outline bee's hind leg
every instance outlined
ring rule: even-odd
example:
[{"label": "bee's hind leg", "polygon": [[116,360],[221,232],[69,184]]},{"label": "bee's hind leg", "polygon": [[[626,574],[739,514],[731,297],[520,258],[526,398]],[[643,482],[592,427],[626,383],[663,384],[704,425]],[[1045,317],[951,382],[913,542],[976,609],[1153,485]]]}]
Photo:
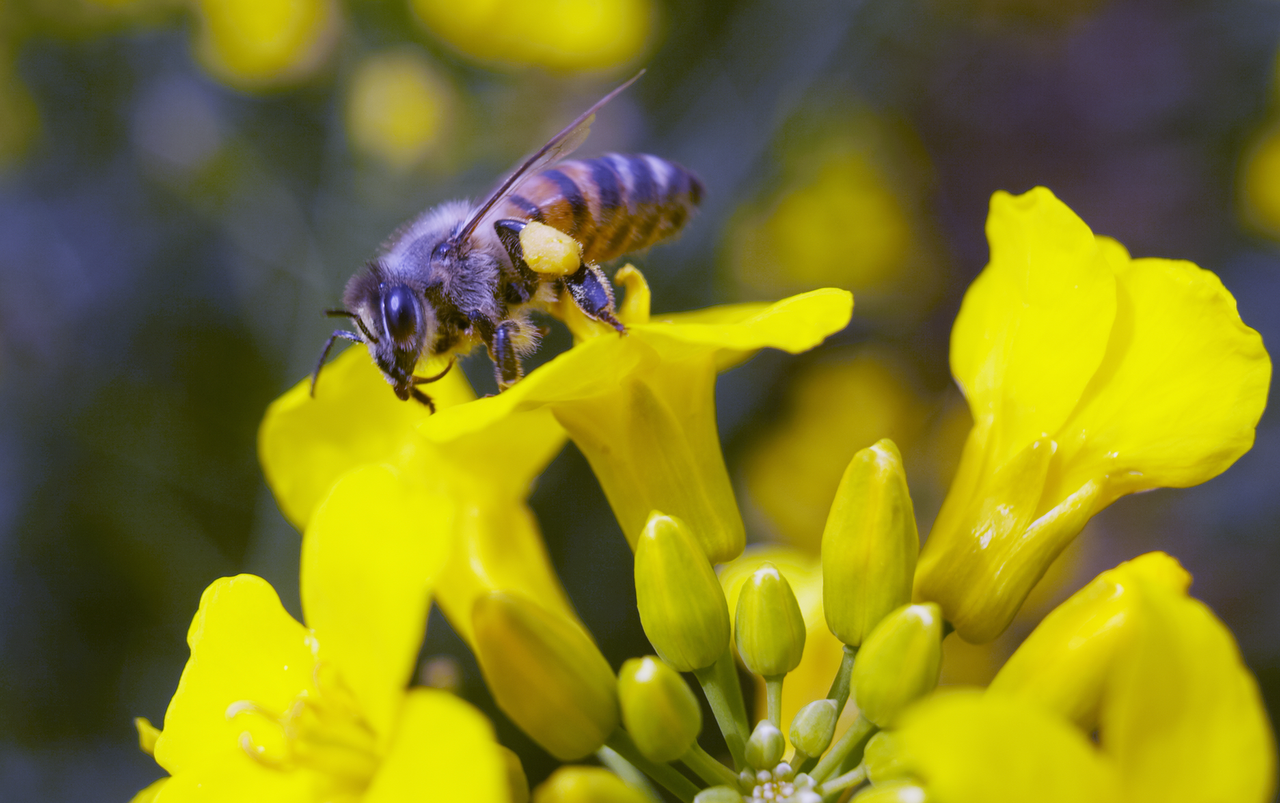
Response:
[{"label": "bee's hind leg", "polygon": [[615,316],[616,310],[613,292],[603,271],[594,264],[584,263],[578,271],[564,278],[564,284],[574,302],[583,313],[592,319],[607,323],[615,328],[620,334],[625,334],[626,328]]}]

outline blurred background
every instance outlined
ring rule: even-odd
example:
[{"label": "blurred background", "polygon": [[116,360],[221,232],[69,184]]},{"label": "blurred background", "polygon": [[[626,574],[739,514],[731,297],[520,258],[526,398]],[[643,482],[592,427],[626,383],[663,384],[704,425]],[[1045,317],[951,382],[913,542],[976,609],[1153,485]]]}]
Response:
[{"label": "blurred background", "polygon": [[[279,514],[256,465],[255,431],[266,404],[309,372],[332,325],[319,314],[339,301],[342,284],[397,224],[440,200],[484,194],[508,168],[641,65],[649,73],[602,112],[582,153],[650,151],[696,170],[709,188],[702,212],[679,241],[636,258],[653,285],[656,312],[767,298],[831,284],[855,291],[855,323],[821,349],[795,358],[766,352],[719,382],[720,429],[752,538],[815,550],[838,477],[854,451],[888,435],[903,449],[923,534],[938,508],[969,420],[947,370],[947,337],[964,289],[987,261],[983,225],[991,192],[1047,185],[1099,233],[1119,238],[1135,255],[1187,258],[1218,273],[1273,351],[1280,342],[1280,102],[1275,81],[1280,5],[1272,0],[548,0],[0,0],[0,797],[7,801],[122,801],[163,773],[137,747],[133,716],[160,722],[187,655],[184,637],[203,588],[216,577],[247,570],[269,578],[296,616],[298,537]],[[1090,525],[1003,639],[982,649],[949,644],[947,682],[984,682],[1040,615],[1100,570],[1157,547],[1171,552],[1195,574],[1193,590],[1232,628],[1276,718],[1280,696],[1280,421],[1274,409],[1262,420],[1255,449],[1208,485],[1123,499]],[[541,479],[532,499],[569,592],[614,664],[648,650],[633,605],[630,554],[584,459],[570,446]],[[453,677],[465,695],[486,705],[478,671],[442,618],[432,615],[423,675]],[[534,783],[554,764],[490,707],[503,741],[519,752]],[[465,366],[482,393],[493,389],[486,358]],[[558,328],[539,359],[568,346]]]}]

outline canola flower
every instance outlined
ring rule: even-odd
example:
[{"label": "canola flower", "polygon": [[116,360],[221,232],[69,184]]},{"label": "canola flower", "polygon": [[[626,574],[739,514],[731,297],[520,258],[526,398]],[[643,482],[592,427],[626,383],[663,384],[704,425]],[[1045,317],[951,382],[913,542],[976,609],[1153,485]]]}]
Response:
[{"label": "canola flower", "polygon": [[[391,411],[320,435],[307,424],[341,420],[346,404],[389,398],[357,348],[342,357],[325,408],[308,408],[297,389],[275,404],[261,431],[264,469],[286,515],[305,528],[303,584],[310,639],[300,624],[253,643],[303,641],[314,682],[203,694],[203,625],[192,629],[193,656],[161,733],[142,732],[171,776],[139,797],[177,800],[201,763],[174,759],[181,735],[234,756],[250,782],[292,784],[289,799],[410,799],[407,788],[381,779],[412,777],[396,760],[449,730],[447,719],[414,731],[407,702],[440,692],[404,689],[403,640],[367,616],[395,594],[378,591],[368,611],[345,610],[334,601],[366,588],[335,571],[331,590],[320,594],[315,556],[409,579],[414,623],[432,590],[473,649],[497,704],[535,741],[565,763],[596,756],[605,767],[564,766],[532,793],[534,801],[653,800],[652,783],[687,803],[864,801],[1097,800],[1267,800],[1275,786],[1275,743],[1257,688],[1225,626],[1186,593],[1191,579],[1169,555],[1153,552],[1104,573],[1048,616],[985,690],[937,690],[944,636],[950,630],[975,641],[1000,631],[1047,566],[1092,514],[1129,491],[1199,483],[1225,470],[1250,445],[1269,382],[1270,360],[1215,276],[1187,263],[1130,259],[1119,245],[1094,235],[1047,190],[992,199],[992,263],[971,288],[955,328],[951,361],[975,419],[957,478],[923,551],[899,449],[886,439],[854,455],[832,501],[818,557],[781,548],[743,553],[743,530],[718,447],[711,390],[715,373],[766,345],[796,351],[814,346],[849,320],[849,295],[823,290],[778,302],[652,318],[642,276],[624,268],[626,337],[562,310],[579,343],[499,396],[471,401],[464,385],[443,386],[439,415]],[[587,456],[634,551],[637,611],[656,655],[631,659],[616,674],[566,601],[546,563],[504,564],[495,530],[520,517],[527,486],[568,434]],[[496,760],[474,763],[454,755],[452,780],[481,784],[460,800],[524,799],[523,780]],[[516,457],[504,478],[479,481],[474,448],[503,444],[532,425],[532,456]],[[315,735],[348,737],[358,722],[360,762],[308,762]],[[384,515],[362,541],[320,550],[331,517],[354,524],[375,509]],[[726,742],[727,756],[712,756],[698,743],[704,725],[695,694],[679,672],[692,673]],[[333,698],[337,724],[310,731],[289,704]],[[752,719],[738,680],[739,659],[764,694]],[[484,755],[501,757],[482,722],[473,729]],[[427,565],[466,577],[452,594]],[[192,699],[206,700],[200,717],[182,718]],[[536,526],[528,519],[521,540],[537,545]],[[404,634],[403,610],[387,628]]]}]

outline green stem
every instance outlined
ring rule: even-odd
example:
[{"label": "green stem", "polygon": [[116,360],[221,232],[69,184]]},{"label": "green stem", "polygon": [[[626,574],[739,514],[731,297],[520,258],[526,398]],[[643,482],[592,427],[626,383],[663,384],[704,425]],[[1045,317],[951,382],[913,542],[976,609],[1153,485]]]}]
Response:
[{"label": "green stem", "polygon": [[727,649],[713,665],[694,671],[695,676],[701,685],[735,763],[735,770],[745,766],[745,746],[749,730],[744,701],[731,648]]},{"label": "green stem", "polygon": [[870,737],[878,728],[860,714],[858,718],[809,774],[820,784],[828,778],[833,772],[837,771],[847,758],[851,756],[855,751],[862,748]]},{"label": "green stem", "polygon": [[650,803],[663,803],[663,799],[654,787],[647,776],[614,750],[606,746],[602,746],[595,752],[600,763],[624,780],[627,784],[640,791]]},{"label": "green stem", "polygon": [[818,794],[825,798],[866,781],[867,773],[865,764],[861,764],[853,770],[836,777],[818,786],[816,790]]},{"label": "green stem", "polygon": [[617,728],[605,744],[627,761],[642,771],[685,803],[691,803],[699,790],[691,781],[669,764],[653,762],[641,753],[625,730]]},{"label": "green stem", "polygon": [[680,760],[691,770],[711,786],[722,785],[736,786],[739,777],[726,766],[707,753],[696,741],[689,750]]},{"label": "green stem", "polygon": [[766,688],[768,717],[774,726],[781,730],[781,708],[782,702],[781,698],[784,675],[780,675],[775,677],[765,678]]},{"label": "green stem", "polygon": [[858,648],[844,645],[842,661],[828,694],[826,698],[835,700],[837,707],[836,715],[838,720],[846,704],[850,693],[851,677],[855,659]]}]

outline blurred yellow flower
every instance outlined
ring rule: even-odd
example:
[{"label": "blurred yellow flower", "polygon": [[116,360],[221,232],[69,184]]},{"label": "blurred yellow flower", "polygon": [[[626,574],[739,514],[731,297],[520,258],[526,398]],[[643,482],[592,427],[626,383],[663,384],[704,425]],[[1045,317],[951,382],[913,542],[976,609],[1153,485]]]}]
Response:
[{"label": "blurred yellow flower", "polygon": [[435,73],[425,55],[416,49],[383,51],[364,58],[357,67],[347,90],[346,123],[353,146],[360,152],[376,159],[393,171],[405,171],[419,164],[433,150],[437,148],[450,122],[453,100],[451,87]]},{"label": "blurred yellow flower", "polygon": [[937,259],[930,252],[928,228],[920,224],[915,199],[926,159],[920,152],[909,150],[910,136],[889,121],[864,111],[809,113],[794,125],[802,131],[786,136],[787,150],[782,153],[779,188],[739,209],[725,239],[728,270],[746,298],[772,297],[818,286],[836,286],[850,289],[859,298],[860,315],[908,317],[932,301]]},{"label": "blurred yellow flower", "polygon": [[[516,591],[576,621],[576,615],[550,565],[537,523],[525,501],[533,480],[562,447],[566,436],[547,410],[507,417],[444,446],[422,437],[419,430],[431,417],[425,406],[398,401],[362,346],[350,348],[324,368],[313,399],[304,380],[270,406],[259,431],[259,457],[267,480],[283,513],[297,528],[305,530],[317,506],[342,477],[367,465],[390,465],[449,498],[458,509],[447,537],[453,545],[449,565],[436,587],[437,600],[459,634],[471,641],[471,605],[480,594],[493,589]],[[432,386],[432,396],[441,411],[475,397],[461,371],[456,369]],[[419,509],[420,531],[436,517],[435,510]]]},{"label": "blurred yellow flower", "polygon": [[[40,127],[40,120],[38,110],[29,92],[18,76],[14,67],[14,57],[7,43],[0,43],[0,166],[14,162],[25,153],[38,134]],[[4,23],[3,13],[0,9],[0,24]]]},{"label": "blurred yellow flower", "polygon": [[937,695],[914,708],[893,739],[905,762],[924,782],[930,799],[946,803],[995,800],[1128,801],[1192,802],[1226,800],[1262,803],[1272,798],[1276,771],[1275,743],[1255,680],[1243,664],[1231,634],[1206,606],[1185,594],[1190,578],[1172,557],[1153,552],[1106,572],[1052,613],[1014,655],[985,694],[969,691]]},{"label": "blurred yellow flower", "polygon": [[530,3],[517,0],[474,0],[464,3],[441,0],[410,0],[413,10],[428,29],[458,51],[477,60],[520,66],[536,65],[561,70],[587,70],[612,68],[632,61],[641,55],[650,38],[656,10],[648,0],[557,0],[541,3]]},{"label": "blurred yellow flower", "polygon": [[[252,574],[218,580],[206,590],[188,636],[192,653],[154,744],[153,756],[171,777],[141,792],[138,799],[160,802],[185,800],[376,801],[409,799],[429,787],[445,799],[508,800],[506,762],[483,715],[446,692],[425,689],[405,690],[418,656],[434,583],[445,564],[450,546],[451,503],[388,467],[367,467],[344,476],[316,511],[304,537],[300,583],[303,608],[309,628],[291,619],[268,583]],[[425,521],[416,511],[433,510]]]},{"label": "blurred yellow flower", "polygon": [[786,412],[751,447],[743,462],[743,479],[750,503],[759,508],[782,541],[814,554],[818,552],[825,522],[842,475],[854,454],[887,436],[910,454],[926,425],[929,406],[913,386],[895,356],[879,350],[830,351],[814,363],[802,368],[791,384]]},{"label": "blurred yellow flower", "polygon": [[1246,156],[1241,171],[1241,200],[1246,220],[1262,232],[1274,237],[1280,237],[1280,126],[1273,121],[1266,131],[1260,135]]},{"label": "blurred yellow flower", "polygon": [[205,66],[216,76],[230,84],[243,88],[257,88],[297,82],[309,76],[324,63],[332,51],[342,24],[336,0],[192,0],[199,22],[196,49]]},{"label": "blurred yellow flower", "polygon": [[742,551],[746,536],[724,463],[716,428],[713,387],[717,373],[746,359],[761,348],[772,347],[795,353],[814,347],[849,322],[853,300],[845,290],[817,290],[771,304],[747,304],[712,308],[649,319],[648,289],[638,271],[624,268],[618,277],[632,286],[617,316],[629,327],[622,337],[608,327],[590,327],[566,315],[580,342],[497,396],[442,410],[422,426],[425,434],[443,444],[484,431],[516,413],[550,412],[588,458],[624,533],[633,548],[653,509],[683,519],[713,563],[732,559]]},{"label": "blurred yellow flower", "polygon": [[1257,333],[1241,323],[1234,300],[1214,275],[1188,262],[1133,258],[1115,241],[1097,236],[1047,189],[1038,188],[1020,197],[996,193],[988,223],[991,263],[969,289],[952,332],[951,369],[967,398],[974,421],[957,475],[921,554],[916,576],[915,597],[941,604],[946,618],[967,641],[986,642],[1004,630],[1047,567],[1093,515],[1124,494],[1160,487],[1187,487],[1219,475],[1251,446],[1270,380],[1270,361]]}]

